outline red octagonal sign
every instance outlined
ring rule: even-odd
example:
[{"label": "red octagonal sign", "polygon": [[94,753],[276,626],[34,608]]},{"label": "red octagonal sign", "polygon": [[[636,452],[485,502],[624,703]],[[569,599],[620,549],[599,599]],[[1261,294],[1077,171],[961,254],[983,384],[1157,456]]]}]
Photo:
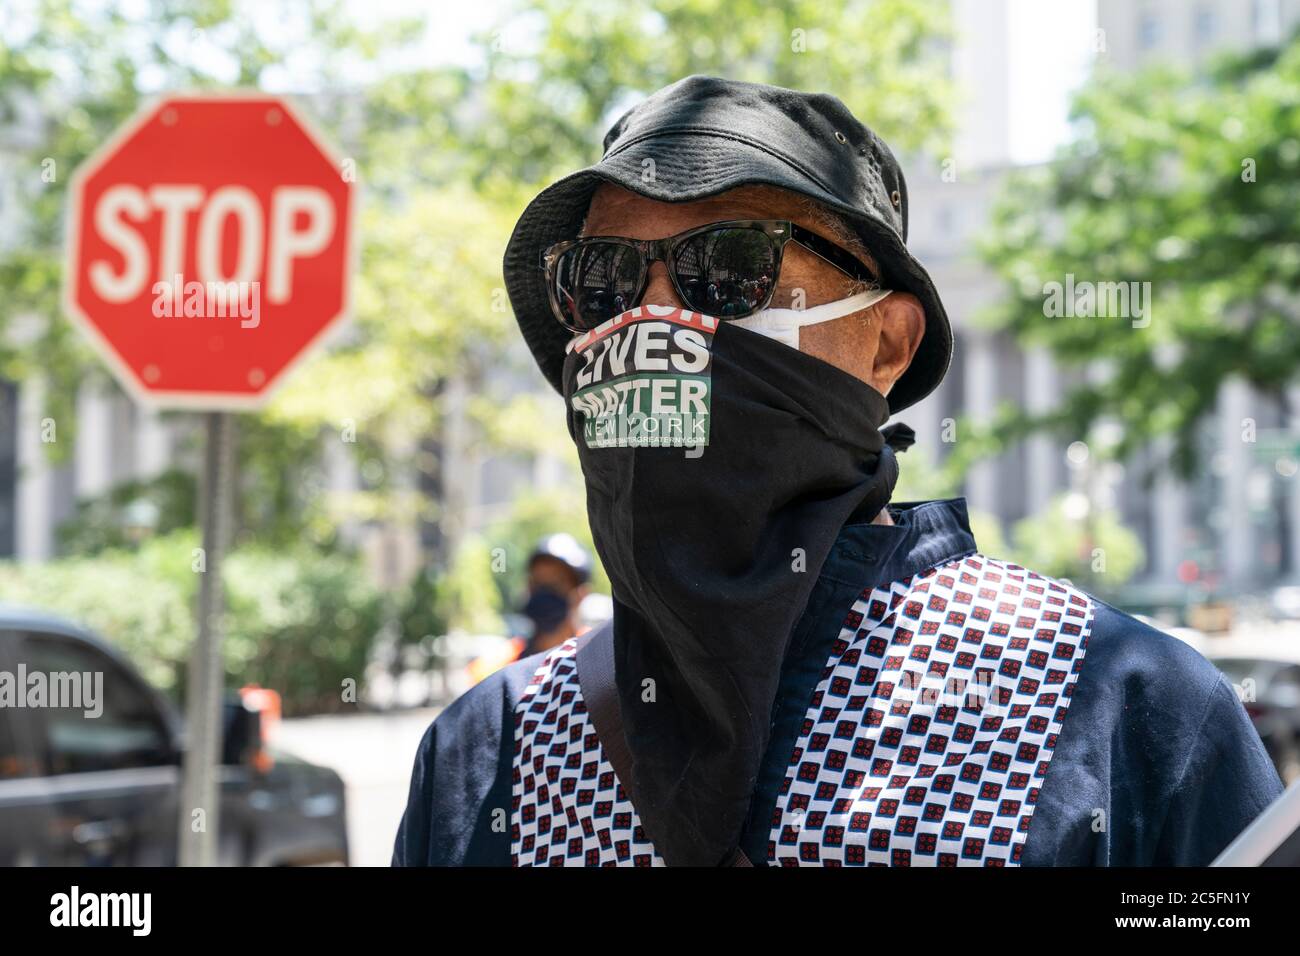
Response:
[{"label": "red octagonal sign", "polygon": [[65,303],[135,398],[156,406],[221,409],[253,407],[265,398],[296,361],[347,315],[354,191],[352,176],[286,102],[274,96],[239,95],[167,97],[142,111],[79,169],[72,184]]}]

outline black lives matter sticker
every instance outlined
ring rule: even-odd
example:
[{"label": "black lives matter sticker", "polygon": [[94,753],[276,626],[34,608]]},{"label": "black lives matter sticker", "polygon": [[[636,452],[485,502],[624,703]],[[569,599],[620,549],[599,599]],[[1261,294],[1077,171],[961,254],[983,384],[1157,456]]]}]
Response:
[{"label": "black lives matter sticker", "polygon": [[583,435],[588,448],[633,447],[701,447],[708,444],[711,391],[711,347],[717,319],[694,312],[669,307],[645,306],[624,313],[575,340],[568,346],[582,358],[571,403],[574,410],[583,414]]}]

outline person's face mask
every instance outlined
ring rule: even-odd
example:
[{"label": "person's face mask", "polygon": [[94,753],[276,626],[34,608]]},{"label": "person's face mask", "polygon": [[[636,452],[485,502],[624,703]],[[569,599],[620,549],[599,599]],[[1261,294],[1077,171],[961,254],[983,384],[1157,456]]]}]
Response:
[{"label": "person's face mask", "polygon": [[768,308],[744,318],[730,320],[730,324],[744,328],[776,340],[795,349],[799,348],[800,328],[817,324],[850,315],[863,310],[881,301],[889,295],[892,290],[880,289],[871,289],[850,297],[822,304],[809,309],[790,309]]},{"label": "person's face mask", "polygon": [[[762,330],[671,306],[646,303],[571,341],[563,375],[568,427],[579,454],[593,539],[613,587],[616,678],[641,820],[669,865],[717,865],[736,844],[770,732],[769,720],[788,641],[837,536],[856,509],[873,516],[887,504],[899,470],[881,428],[889,414],[886,398],[868,384],[812,355],[785,347]],[[876,292],[788,316],[789,331],[866,307],[884,294]]]}]

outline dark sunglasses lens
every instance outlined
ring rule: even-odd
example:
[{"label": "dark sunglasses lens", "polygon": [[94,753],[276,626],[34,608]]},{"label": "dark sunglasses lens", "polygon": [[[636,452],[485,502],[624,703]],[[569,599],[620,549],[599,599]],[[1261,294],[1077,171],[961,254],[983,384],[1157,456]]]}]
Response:
[{"label": "dark sunglasses lens", "polygon": [[588,331],[636,305],[642,269],[642,257],[635,248],[618,243],[594,241],[572,247],[561,255],[556,265],[555,281],[557,297],[570,326]]},{"label": "dark sunglasses lens", "polygon": [[723,228],[698,234],[685,241],[676,250],[674,264],[681,292],[688,307],[718,318],[742,317],[751,313],[768,297],[776,281],[778,249],[772,238],[758,229]]}]

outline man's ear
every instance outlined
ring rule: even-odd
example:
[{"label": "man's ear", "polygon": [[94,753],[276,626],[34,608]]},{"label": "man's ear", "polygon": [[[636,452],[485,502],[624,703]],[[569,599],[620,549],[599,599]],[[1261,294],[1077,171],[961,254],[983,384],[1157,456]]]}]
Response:
[{"label": "man's ear", "polygon": [[912,362],[925,331],[925,315],[918,299],[910,293],[896,291],[874,306],[880,325],[879,342],[872,370],[872,384],[881,394],[886,395]]}]

